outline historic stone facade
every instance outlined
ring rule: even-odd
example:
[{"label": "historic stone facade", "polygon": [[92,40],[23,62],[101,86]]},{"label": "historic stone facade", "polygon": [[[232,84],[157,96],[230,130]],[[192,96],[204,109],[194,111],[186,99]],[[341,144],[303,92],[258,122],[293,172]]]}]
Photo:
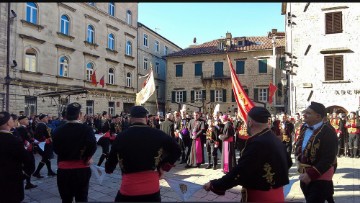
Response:
[{"label": "historic stone facade", "polygon": [[[282,73],[280,69],[280,62],[283,57],[284,47],[285,43],[284,38],[284,33],[278,32],[274,29],[268,36],[258,37],[238,37],[232,38],[230,33],[226,34],[227,38],[223,39],[218,39],[198,45],[193,45],[182,51],[171,54],[167,57],[167,89],[166,93],[167,99],[167,111],[180,110],[184,104],[189,111],[199,111],[212,113],[216,104],[220,104],[220,111],[233,114],[238,109],[234,98],[232,94],[232,86],[229,67],[224,49],[227,44],[227,49],[234,68],[243,87],[248,93],[249,98],[254,101],[257,105],[265,106],[272,112],[278,112],[284,110],[281,81]],[[275,94],[275,98],[272,104],[268,104],[268,89],[270,81],[279,87],[279,94]],[[271,42],[274,37],[274,43]]]},{"label": "historic stone facade", "polygon": [[[112,114],[118,114],[123,111],[127,111],[135,102],[135,94],[137,90],[137,33],[138,3],[11,3],[11,8],[18,15],[11,23],[11,61],[16,60],[18,65],[11,70],[10,103],[10,112],[17,113],[22,110],[29,114],[47,113],[56,116],[61,109],[66,103],[75,101],[81,103],[85,112],[90,114],[108,111]],[[60,97],[39,97],[44,93],[83,89],[89,93],[69,96],[65,93],[60,94]],[[1,25],[6,25],[6,13],[7,3],[1,3]],[[91,75],[95,70],[97,83],[104,77],[104,88],[99,83],[96,87],[91,82]],[[1,26],[1,34],[6,26]],[[3,43],[3,33],[0,42]],[[6,91],[1,87],[1,93]]]},{"label": "historic stone facade", "polygon": [[286,50],[289,54],[286,60],[290,62],[288,68],[290,72],[297,75],[289,75],[291,86],[290,91],[291,97],[290,108],[292,113],[300,112],[306,108],[312,100],[323,103],[328,109],[328,114],[334,111],[341,112],[357,111],[360,106],[360,73],[357,66],[360,62],[359,51],[360,53],[360,13],[359,15],[360,5],[357,3],[338,2],[340,3],[283,3],[282,8],[282,13],[286,19]]},{"label": "historic stone facade", "polygon": [[157,111],[164,115],[165,111],[165,105],[166,99],[165,95],[166,79],[166,73],[167,67],[166,60],[163,56],[182,50],[181,48],[156,32],[138,21],[138,74],[139,78],[138,89],[137,93],[140,91],[146,78],[147,77],[142,77],[149,73],[150,69],[150,65],[152,65],[156,88],[156,91],[143,106],[148,109],[151,114],[157,114]]}]

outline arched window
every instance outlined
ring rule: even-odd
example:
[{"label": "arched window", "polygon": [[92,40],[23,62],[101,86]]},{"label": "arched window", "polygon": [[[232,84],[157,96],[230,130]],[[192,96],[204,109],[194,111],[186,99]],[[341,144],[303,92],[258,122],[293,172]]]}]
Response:
[{"label": "arched window", "polygon": [[132,56],[132,43],[129,41],[127,41],[126,44],[126,50],[125,51],[126,55],[131,56]]},{"label": "arched window", "polygon": [[68,73],[69,71],[68,69],[69,65],[69,61],[67,57],[63,56],[61,57],[60,58],[60,62],[59,75],[63,77],[68,77]]},{"label": "arched window", "polygon": [[130,10],[127,10],[126,16],[127,24],[132,25],[132,14]]},{"label": "arched window", "polygon": [[37,6],[36,4],[32,2],[28,2],[27,4],[26,2],[26,21],[27,21],[34,24],[38,24],[37,17]]},{"label": "arched window", "polygon": [[131,73],[127,73],[126,78],[126,87],[131,87],[132,86],[131,83],[132,85]]},{"label": "arched window", "polygon": [[114,50],[115,48],[115,38],[113,34],[109,34],[108,37],[108,49]]},{"label": "arched window", "polygon": [[30,48],[31,49],[27,49],[25,53],[25,70],[28,71],[32,72],[36,72],[37,66],[37,58],[36,51],[34,49]]},{"label": "arched window", "polygon": [[112,68],[110,68],[108,74],[108,83],[110,84],[114,84],[115,83],[114,78],[115,78],[114,73],[114,69]]},{"label": "arched window", "polygon": [[109,15],[114,16],[115,16],[115,3],[114,2],[110,2],[109,5],[109,12],[108,10],[109,14]]},{"label": "arched window", "polygon": [[87,38],[87,42],[94,44],[95,33],[95,29],[94,28],[92,25],[88,25],[87,32],[87,36],[88,34]]},{"label": "arched window", "polygon": [[69,35],[69,28],[70,22],[68,16],[64,15],[62,15],[61,18],[61,25],[60,29],[61,29],[60,31],[62,34]]},{"label": "arched window", "polygon": [[89,62],[86,67],[86,79],[89,81],[91,81],[91,75],[93,74],[94,68],[94,64],[90,62]]}]

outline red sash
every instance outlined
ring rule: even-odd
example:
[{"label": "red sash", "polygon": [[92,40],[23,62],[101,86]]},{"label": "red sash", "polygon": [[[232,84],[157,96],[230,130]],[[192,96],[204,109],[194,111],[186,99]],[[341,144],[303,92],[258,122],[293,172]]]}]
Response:
[{"label": "red sash", "polygon": [[272,189],[271,189],[267,191],[255,190],[251,189],[247,189],[247,202],[284,202],[285,200],[284,198],[283,187],[278,187],[280,188]]},{"label": "red sash", "polygon": [[86,168],[90,166],[88,165],[82,160],[72,160],[70,161],[62,161],[58,162],[58,168],[61,169],[71,169]]},{"label": "red sash", "polygon": [[152,194],[157,192],[160,190],[159,177],[159,173],[155,171],[145,171],[143,172],[124,174],[122,176],[122,180],[120,188],[120,192],[121,194],[130,196],[145,195]]}]

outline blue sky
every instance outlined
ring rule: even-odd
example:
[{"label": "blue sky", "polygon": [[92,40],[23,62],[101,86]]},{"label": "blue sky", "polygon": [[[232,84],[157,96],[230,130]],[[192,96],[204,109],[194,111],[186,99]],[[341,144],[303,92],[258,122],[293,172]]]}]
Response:
[{"label": "blue sky", "polygon": [[142,2],[138,4],[139,14],[138,21],[157,32],[169,40],[173,42],[182,48],[186,48],[193,43],[193,38],[196,37],[198,44],[224,37],[227,31],[231,32],[233,37],[250,36],[266,36],[269,31],[274,28],[285,32],[284,17],[281,13],[281,3],[277,2],[269,3],[146,3]]}]

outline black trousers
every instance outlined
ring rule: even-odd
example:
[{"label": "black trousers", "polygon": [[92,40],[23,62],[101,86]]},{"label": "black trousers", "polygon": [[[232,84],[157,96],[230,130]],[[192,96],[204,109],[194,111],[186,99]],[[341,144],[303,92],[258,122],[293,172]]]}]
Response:
[{"label": "black trousers", "polygon": [[192,139],[191,141],[190,136],[183,136],[182,141],[183,146],[182,147],[184,150],[185,157],[184,161],[187,161],[189,158],[191,150],[192,143]]},{"label": "black trousers", "polygon": [[303,193],[305,197],[306,203],[324,203],[326,199],[327,200],[331,200],[334,193],[334,190],[333,181],[317,180],[318,181],[314,181],[310,182],[307,186],[304,182],[300,182],[300,186]]},{"label": "black trousers", "polygon": [[61,197],[63,203],[72,203],[74,197],[76,202],[87,202],[88,200],[88,196],[89,182],[91,175],[91,170],[88,166],[88,168],[72,169],[58,169],[57,176],[57,182],[59,193]]},{"label": "black trousers", "polygon": [[161,202],[161,198],[160,191],[156,192],[157,193],[147,195],[131,196],[122,195],[119,190],[115,199],[115,202]]}]

